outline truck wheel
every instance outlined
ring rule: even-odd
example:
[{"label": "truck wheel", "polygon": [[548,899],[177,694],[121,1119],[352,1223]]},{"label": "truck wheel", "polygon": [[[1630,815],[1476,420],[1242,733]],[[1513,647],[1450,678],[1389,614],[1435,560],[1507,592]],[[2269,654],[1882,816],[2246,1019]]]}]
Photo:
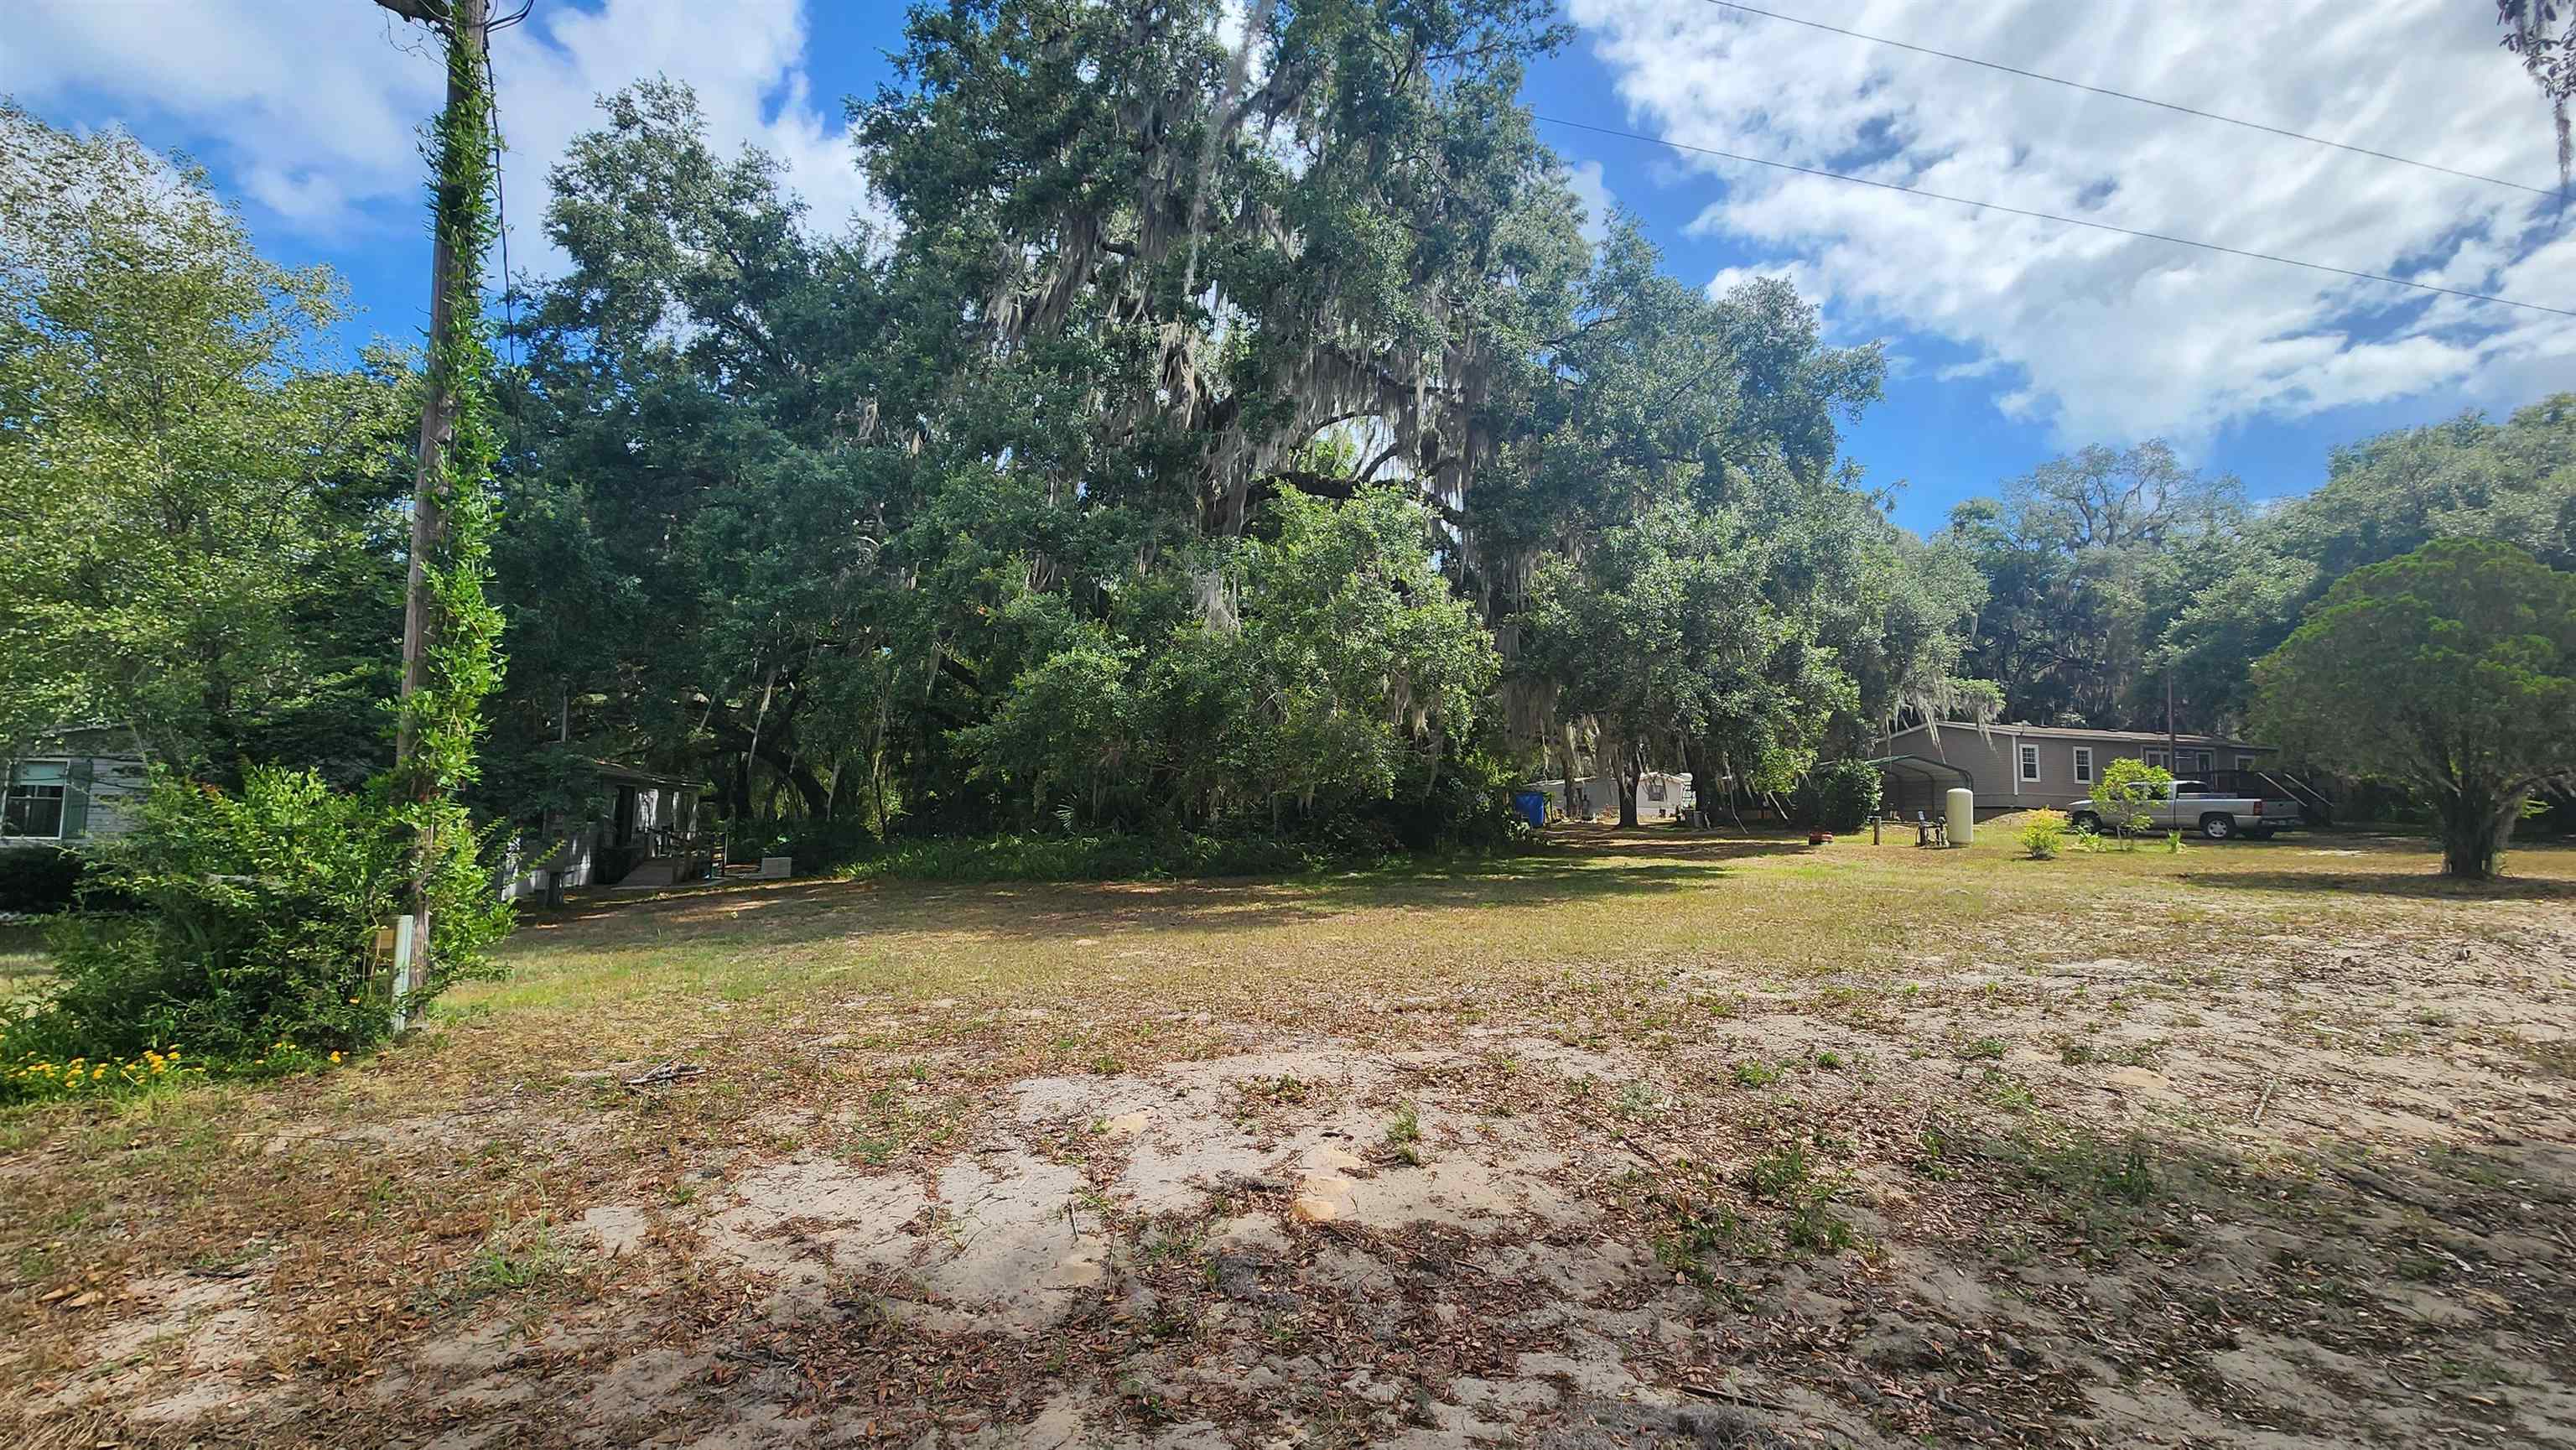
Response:
[{"label": "truck wheel", "polygon": [[2073,829],[2079,832],[2098,834],[2101,828],[2101,821],[2097,814],[2090,812],[2078,812],[2073,815],[2070,823]]},{"label": "truck wheel", "polygon": [[2231,815],[2221,812],[2213,812],[2203,816],[2200,823],[2201,831],[2205,838],[2215,841],[2229,839],[2235,832],[2235,823]]}]

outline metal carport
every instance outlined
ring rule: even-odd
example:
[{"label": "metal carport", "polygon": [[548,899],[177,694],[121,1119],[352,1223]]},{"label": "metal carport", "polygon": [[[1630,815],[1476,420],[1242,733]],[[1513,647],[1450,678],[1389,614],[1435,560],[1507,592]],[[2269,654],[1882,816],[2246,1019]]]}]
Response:
[{"label": "metal carport", "polygon": [[1882,771],[1881,812],[1911,820],[1918,814],[1940,820],[1946,808],[1946,791],[1959,786],[1974,790],[1973,776],[1967,769],[1948,762],[1914,755],[1891,755],[1866,762]]}]

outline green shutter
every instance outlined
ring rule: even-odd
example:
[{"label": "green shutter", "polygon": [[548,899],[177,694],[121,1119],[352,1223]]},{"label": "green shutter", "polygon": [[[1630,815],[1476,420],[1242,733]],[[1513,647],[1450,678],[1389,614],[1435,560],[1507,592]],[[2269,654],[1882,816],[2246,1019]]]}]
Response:
[{"label": "green shutter", "polygon": [[95,762],[89,757],[75,757],[70,763],[69,780],[64,795],[61,820],[61,838],[67,841],[82,838],[86,832]]}]

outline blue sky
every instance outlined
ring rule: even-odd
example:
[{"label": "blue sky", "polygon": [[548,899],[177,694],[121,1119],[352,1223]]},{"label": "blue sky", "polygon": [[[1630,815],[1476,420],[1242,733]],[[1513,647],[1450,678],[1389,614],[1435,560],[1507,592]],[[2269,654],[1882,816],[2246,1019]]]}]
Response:
[{"label": "blue sky", "polygon": [[[1879,484],[1901,483],[1899,521],[1935,529],[1951,506],[2076,445],[2166,436],[2202,467],[2237,473],[2258,498],[2313,488],[2334,444],[2480,407],[2499,412],[2576,384],[2576,324],[1877,192],[1689,157],[1660,146],[1543,127],[1583,178],[1638,215],[1677,275],[1699,283],[1784,271],[1821,305],[1837,341],[1885,340],[1894,363],[1884,400],[1847,431],[1847,449]],[[1751,17],[1696,0],[1562,0],[1578,37],[1531,72],[1524,99],[1537,112],[2008,203],[2576,308],[2576,242],[2526,196]],[[437,67],[365,0],[20,0],[18,38],[0,45],[0,87],[57,125],[116,125],[205,162],[273,257],[336,268],[360,308],[343,337],[417,339],[425,312],[426,236],[410,129],[436,105]],[[2478,6],[2413,0],[2356,8],[2337,0],[2083,7],[2005,0],[1953,12],[1890,0],[1780,0],[1770,8],[2540,185],[2553,180],[2544,112]],[[793,0],[540,0],[534,20],[498,40],[514,265],[544,269],[542,173],[600,92],[659,71],[696,85],[719,140],[769,147],[823,216],[869,206],[848,164],[840,100],[886,81],[902,7],[887,0],[805,5]]]}]

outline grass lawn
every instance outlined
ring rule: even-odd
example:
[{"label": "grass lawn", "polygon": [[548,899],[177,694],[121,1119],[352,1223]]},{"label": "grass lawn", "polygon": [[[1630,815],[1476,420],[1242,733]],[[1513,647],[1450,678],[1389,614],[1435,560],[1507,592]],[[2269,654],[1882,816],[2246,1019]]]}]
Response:
[{"label": "grass lawn", "polygon": [[[505,979],[458,991],[400,1051],[307,1079],[0,1115],[0,1442],[35,1445],[1326,1445],[2567,1444],[2576,1432],[2576,850],[2527,848],[2493,887],[2443,884],[2423,840],[2338,834],[2029,861],[1994,823],[1966,850],[1573,828],[1531,855],[1296,879],[1090,885],[793,882],[596,899],[523,921]],[[25,975],[33,946],[0,937],[0,975]]]},{"label": "grass lawn", "polygon": [[28,987],[43,980],[46,973],[42,926],[34,923],[0,924],[0,1003],[10,1000]]}]

